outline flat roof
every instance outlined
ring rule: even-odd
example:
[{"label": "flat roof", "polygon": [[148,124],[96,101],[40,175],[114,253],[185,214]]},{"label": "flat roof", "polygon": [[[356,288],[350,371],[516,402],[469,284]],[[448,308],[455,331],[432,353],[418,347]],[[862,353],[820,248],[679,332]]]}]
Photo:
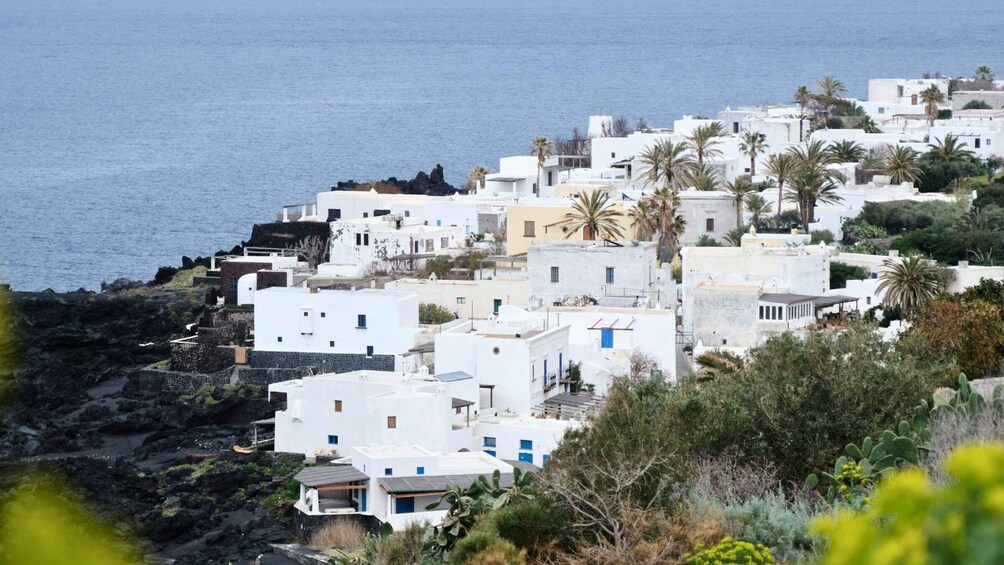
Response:
[{"label": "flat roof", "polygon": [[601,398],[590,394],[580,394],[560,393],[543,401],[543,405],[560,406],[566,406],[578,408],[597,405]]},{"label": "flat roof", "polygon": [[815,296],[787,293],[762,293],[759,298],[760,301],[784,304],[793,304],[801,302],[806,302],[815,301],[821,297]]},{"label": "flat roof", "polygon": [[[391,477],[381,478],[377,481],[383,489],[389,493],[440,492],[447,490],[451,485],[458,485],[463,488],[469,487],[481,476],[488,478],[492,476],[492,471],[488,473],[447,475],[428,475],[405,477]],[[513,473],[500,473],[500,486],[510,488],[513,482]]]},{"label": "flat roof", "polygon": [[310,487],[369,480],[368,476],[350,465],[327,465],[329,466],[309,467],[305,468],[295,475],[293,479],[304,485]]}]

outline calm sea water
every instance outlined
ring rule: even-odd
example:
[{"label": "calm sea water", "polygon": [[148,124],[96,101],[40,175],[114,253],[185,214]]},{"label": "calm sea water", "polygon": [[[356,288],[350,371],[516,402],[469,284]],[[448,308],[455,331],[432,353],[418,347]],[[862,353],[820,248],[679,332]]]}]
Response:
[{"label": "calm sea water", "polygon": [[831,73],[846,82],[852,95],[865,96],[868,76],[915,76],[927,71],[966,73],[984,63],[1004,74],[1004,2],[984,0],[935,1],[847,0],[835,3],[780,0],[577,1],[567,2],[457,0],[372,2],[327,0],[0,0],[0,276],[18,289],[97,287],[102,280],[151,277],[157,267],[230,246],[248,237],[252,223],[272,219],[282,204],[303,201],[339,180],[408,177],[442,162],[449,180],[459,182],[474,163],[497,167],[498,157],[527,152],[530,136],[566,134],[574,125],[585,129],[588,113],[598,109],[664,126],[683,113],[712,113],[727,105],[787,100],[795,87]]}]

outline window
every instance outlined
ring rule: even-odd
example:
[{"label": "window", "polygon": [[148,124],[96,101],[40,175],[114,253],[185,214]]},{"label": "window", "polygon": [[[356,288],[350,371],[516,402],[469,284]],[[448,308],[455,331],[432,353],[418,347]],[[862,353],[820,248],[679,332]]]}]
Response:
[{"label": "window", "polygon": [[533,444],[532,440],[521,439],[520,442],[520,450],[532,450],[533,448]]},{"label": "window", "polygon": [[231,278],[229,282],[229,287],[231,291],[237,291],[238,289],[238,279],[235,278]]},{"label": "window", "polygon": [[392,476],[393,474],[393,469],[391,468],[385,468],[384,471],[384,475],[387,476]]},{"label": "window", "polygon": [[484,453],[493,457],[496,457],[496,451],[494,450],[484,450]]},{"label": "window", "polygon": [[359,247],[362,243],[362,234],[360,233],[356,233],[355,236],[355,245]]},{"label": "window", "polygon": [[425,471],[424,466],[418,466],[416,470],[416,474],[419,475],[424,475],[425,473]]},{"label": "window", "polygon": [[363,212],[363,218],[367,218],[369,217],[369,213],[367,212]]},{"label": "window", "polygon": [[357,328],[366,328],[367,326],[367,322],[366,315],[357,315]]},{"label": "window", "polygon": [[550,461],[551,457],[549,454],[544,454],[542,457],[542,462],[543,464],[547,464]]},{"label": "window", "polygon": [[524,221],[524,237],[535,237],[535,221]]},{"label": "window", "polygon": [[974,141],[974,148],[979,149],[981,146],[981,140],[980,138],[976,138]]},{"label": "window", "polygon": [[550,269],[550,279],[551,283],[559,283],[559,267],[553,265]]},{"label": "window", "polygon": [[613,348],[614,337],[612,328],[602,328],[601,331],[601,348],[608,349]]},{"label": "window", "polygon": [[553,171],[548,171],[547,174],[547,186],[553,186]]},{"label": "window", "polygon": [[370,237],[368,233],[364,234],[363,235],[363,245],[365,246],[369,246],[370,244]]},{"label": "window", "polygon": [[327,218],[329,222],[337,220],[341,218],[341,209],[329,209]]},{"label": "window", "polygon": [[871,305],[871,297],[869,296],[870,297],[866,297],[866,305]]},{"label": "window", "polygon": [[342,412],[342,401],[340,400],[334,400],[334,411],[339,413]]},{"label": "window", "polygon": [[328,435],[328,444],[331,445],[337,445],[338,443],[338,436],[336,435]]},{"label": "window", "polygon": [[885,108],[883,107],[879,107],[878,109],[878,113],[880,114],[884,114],[885,112]]},{"label": "window", "polygon": [[738,134],[739,132],[739,122],[733,122],[733,132],[734,134]]},{"label": "window", "polygon": [[611,152],[611,159],[616,158],[616,154],[615,152]]},{"label": "window", "polygon": [[330,342],[329,340],[329,347],[333,348],[334,346],[335,348],[335,343],[332,339]]},{"label": "window", "polygon": [[326,313],[325,312],[321,312],[320,315],[321,318],[325,318],[326,317]]},{"label": "window", "polygon": [[428,252],[433,252],[434,250],[434,240],[432,239],[429,239],[425,240],[425,251]]},{"label": "window", "polygon": [[533,463],[533,454],[531,453],[519,453],[518,456],[518,460],[522,462]]},{"label": "window", "polygon": [[283,340],[284,339],[280,336],[279,337],[278,335],[277,340],[280,344]]},{"label": "window", "polygon": [[306,311],[304,311],[303,314],[304,317],[308,317],[309,315],[310,314]]},{"label": "window", "polygon": [[404,213],[404,217],[410,217],[410,211],[408,210],[407,209]]},{"label": "window", "polygon": [[366,349],[366,356],[369,357],[373,357],[374,353],[374,346],[370,345],[368,345]]},{"label": "window", "polygon": [[613,284],[615,279],[615,267],[606,267],[605,272],[605,278],[606,284]]},{"label": "window", "polygon": [[388,429],[396,429],[396,416],[388,416],[387,419],[387,425]]},{"label": "window", "polygon": [[760,304],[759,309],[758,319],[763,320],[764,318],[764,306]]},{"label": "window", "polygon": [[449,238],[447,237],[442,237],[441,239],[441,243],[440,248],[445,248],[449,247]]},{"label": "window", "polygon": [[457,297],[456,299],[456,303],[459,304],[465,304],[466,302],[466,298],[464,297]]},{"label": "window", "polygon": [[419,252],[420,241],[415,241],[414,244],[414,252],[417,253]]},{"label": "window", "polygon": [[714,218],[706,218],[706,232],[713,232],[715,229],[715,222]]},{"label": "window", "polygon": [[483,446],[485,447],[489,447],[493,448],[496,447],[496,438],[494,437],[485,436],[483,439]]}]

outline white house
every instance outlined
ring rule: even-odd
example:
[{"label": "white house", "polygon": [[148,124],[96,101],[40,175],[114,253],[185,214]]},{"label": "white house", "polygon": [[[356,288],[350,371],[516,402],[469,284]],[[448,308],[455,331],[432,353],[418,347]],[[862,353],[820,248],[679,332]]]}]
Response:
[{"label": "white house", "polygon": [[[827,247],[807,245],[809,236],[777,234],[745,234],[740,247],[687,247],[682,250],[682,311],[684,332],[696,331],[700,328],[720,328],[724,331],[741,325],[734,316],[739,310],[748,310],[751,316],[756,316],[759,297],[762,293],[800,295],[812,297],[822,296],[829,288],[829,261],[830,251]],[[704,307],[698,307],[698,286],[702,288]],[[732,339],[718,337],[719,346],[722,339],[734,342],[748,343],[750,339]],[[719,306],[711,307],[711,302],[721,302]]]},{"label": "white house", "polygon": [[530,282],[525,278],[465,280],[443,280],[432,277],[428,279],[405,278],[386,283],[385,287],[409,291],[418,295],[420,302],[436,304],[446,308],[461,318],[482,319],[498,314],[499,308],[505,304],[527,309],[530,295]]},{"label": "white house", "polygon": [[255,309],[255,348],[252,354],[252,365],[268,367],[293,367],[312,364],[325,372],[342,372],[359,369],[404,371],[409,350],[416,345],[416,339],[423,332],[418,323],[418,297],[413,293],[400,290],[365,289],[353,291],[319,289],[315,288],[271,288],[257,291]]},{"label": "white house", "polygon": [[571,302],[577,304],[588,298],[600,301],[604,299],[651,305],[672,301],[675,294],[673,282],[668,273],[658,269],[656,244],[652,242],[616,242],[552,240],[537,242],[529,247],[527,263],[531,294],[530,305],[535,308]]},{"label": "white house", "polygon": [[446,513],[445,507],[427,510],[427,506],[436,503],[452,484],[467,488],[483,475],[490,481],[494,472],[498,471],[501,486],[512,486],[513,465],[481,452],[472,452],[441,454],[414,445],[370,446],[353,449],[350,465],[344,461],[339,464],[305,468],[294,477],[300,484],[300,495],[294,507],[306,515],[339,515],[358,514],[371,516],[399,530],[412,523],[427,522],[438,523]]},{"label": "white house", "polygon": [[548,307],[534,312],[547,317],[549,326],[568,326],[571,361],[581,363],[581,374],[585,383],[594,385],[597,393],[604,394],[609,387],[613,378],[630,374],[630,356],[635,352],[647,354],[655,358],[659,364],[664,377],[672,381],[676,381],[676,321],[675,308],[624,308],[593,306],[577,307]]},{"label": "white house", "polygon": [[[694,353],[695,357],[707,349],[723,349],[740,352],[763,343],[771,336],[789,331],[802,329],[816,320],[816,310],[822,306],[816,303],[823,297],[780,292],[763,292],[762,287],[756,284],[734,284],[705,281],[697,284],[690,293],[694,305],[693,332]],[[838,304],[845,297],[834,297]]]},{"label": "white house", "polygon": [[374,271],[413,270],[421,268],[426,260],[437,255],[449,254],[454,255],[459,254],[466,239],[465,228],[460,226],[438,226],[397,215],[385,215],[356,220],[343,220],[331,223],[332,233],[330,260],[319,268],[324,274],[349,277],[358,277]]},{"label": "white house", "polygon": [[495,319],[464,321],[445,329],[435,336],[435,368],[439,374],[457,371],[473,375],[481,388],[479,403],[482,412],[528,414],[538,409],[546,399],[559,393],[559,380],[563,379],[570,358],[568,326],[548,327],[534,315],[518,308],[504,305]]},{"label": "white house", "polygon": [[418,445],[437,452],[448,452],[475,448],[473,422],[477,419],[479,388],[471,375],[460,373],[434,376],[422,371],[413,374],[378,371],[354,371],[340,374],[332,373],[277,383],[268,386],[270,399],[279,394],[285,394],[286,408],[275,413],[275,451],[280,452],[301,453],[306,456],[325,455],[349,455],[352,448],[370,445]]}]

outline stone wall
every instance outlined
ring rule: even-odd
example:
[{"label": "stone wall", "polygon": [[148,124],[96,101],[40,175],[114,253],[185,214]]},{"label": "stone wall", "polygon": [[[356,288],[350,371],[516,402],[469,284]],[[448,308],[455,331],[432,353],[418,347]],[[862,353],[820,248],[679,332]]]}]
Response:
[{"label": "stone wall", "polygon": [[383,523],[377,517],[370,515],[359,514],[329,515],[308,515],[294,509],[294,515],[293,519],[295,535],[303,539],[308,539],[311,534],[327,524],[336,521],[345,521],[356,522],[367,531],[375,535],[379,534]]},{"label": "stone wall", "polygon": [[395,355],[375,355],[369,358],[364,354],[336,354],[305,352],[281,352],[253,350],[250,354],[249,365],[255,368],[285,368],[308,367],[314,368],[316,374],[325,373],[342,373],[360,370],[395,371]]},{"label": "stone wall", "polygon": [[266,389],[271,384],[310,376],[310,370],[306,368],[256,368],[241,366],[230,366],[222,370],[206,373],[190,372],[147,367],[130,376],[131,385],[158,391],[181,395],[191,395],[204,386],[216,387],[229,384],[238,385],[256,385]]},{"label": "stone wall", "polygon": [[271,268],[271,262],[246,262],[223,260],[220,265],[220,289],[223,294],[225,304],[236,305],[238,296],[236,282],[241,276],[262,270]]}]

